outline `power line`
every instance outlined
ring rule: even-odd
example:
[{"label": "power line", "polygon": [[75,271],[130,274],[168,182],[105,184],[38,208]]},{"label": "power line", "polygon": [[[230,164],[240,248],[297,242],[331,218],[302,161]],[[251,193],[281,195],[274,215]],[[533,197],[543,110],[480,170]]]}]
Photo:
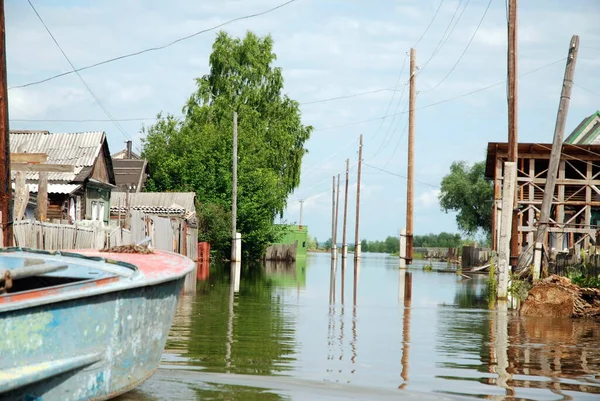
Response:
[{"label": "power line", "polygon": [[385,91],[391,91],[396,92],[396,88],[382,88],[374,90],[362,92],[346,95],[338,96],[324,99],[305,102],[300,102],[299,105],[308,105],[321,103],[328,102],[336,100],[351,98],[365,95],[372,94]]},{"label": "power line", "polygon": [[[506,83],[506,79],[487,86],[446,99],[423,106],[415,108],[416,111],[432,107],[449,102],[481,92]],[[68,123],[91,122],[104,122],[111,121],[113,120],[91,119],[67,119],[63,120],[53,119],[11,119],[11,121],[28,122],[57,122]],[[394,115],[400,115],[408,113],[406,112],[401,112],[389,115],[371,118],[339,125],[316,128],[315,131],[321,131],[350,126],[357,125],[382,119],[388,118]],[[524,77],[544,69],[565,61],[567,59],[565,58],[560,59],[527,72],[519,75],[519,77]],[[115,119],[114,121],[134,121],[157,120],[157,117],[140,117],[136,118]],[[184,115],[174,117],[178,119],[185,118]]]},{"label": "power line", "polygon": [[431,92],[440,86],[452,73],[456,68],[466,53],[475,37],[482,24],[489,9],[493,0],[489,0],[488,4],[477,26],[465,48],[460,56],[456,62],[450,70],[444,77],[440,82],[433,87],[427,90],[422,92],[423,93]]},{"label": "power line", "polygon": [[[423,106],[415,108],[415,111],[421,110],[449,102],[481,92],[506,83],[508,81],[504,80],[487,86],[459,95]],[[340,125],[320,128],[315,129],[315,131],[320,131],[356,125],[379,120],[393,115],[382,116],[344,124]],[[529,71],[519,76],[521,77],[526,76],[565,61],[566,57],[561,59]],[[408,111],[397,113],[398,114],[406,114]]]},{"label": "power line", "polygon": [[[398,85],[400,82],[402,75],[403,72],[405,68],[407,57],[408,59],[408,53],[406,53],[403,62],[400,72],[396,81],[395,88],[397,90]],[[389,102],[386,110],[385,115],[388,115],[392,104],[395,97],[395,92],[394,92]],[[374,140],[378,135],[383,125],[385,120],[382,120],[381,123],[377,129],[375,133],[371,139]],[[400,99],[403,97],[406,86],[404,84]]]},{"label": "power line", "polygon": [[161,50],[183,41],[187,40],[204,33],[209,32],[237,21],[248,19],[264,15],[273,12],[296,1],[297,0],[290,0],[286,2],[262,12],[257,13],[235,18],[220,24],[214,26],[177,39],[164,45],[153,47],[127,54],[112,58],[71,71],[59,74],[37,81],[11,87],[7,90],[26,87],[43,83],[57,78],[75,73],[120,60],[140,55],[149,52]]},{"label": "power line", "polygon": [[[402,178],[407,178],[407,176],[392,172],[369,164],[365,162],[364,165],[370,167],[388,174]],[[417,180],[415,179],[414,181],[434,188],[439,190],[439,186],[428,183],[423,181]]]},{"label": "power line", "polygon": [[599,97],[600,97],[600,93],[595,92],[589,89],[574,82],[573,81],[573,85],[574,85],[590,93]]},{"label": "power line", "polygon": [[429,30],[437,16],[444,2],[444,0],[441,0],[431,20],[426,28],[417,41],[413,46],[414,47],[416,47],[418,45],[425,35]]},{"label": "power line", "polygon": [[442,49],[449,39],[454,31],[456,27],[462,18],[463,15],[469,4],[470,0],[467,0],[458,18],[450,30],[447,36],[446,35],[458,11],[463,0],[460,0],[455,11],[451,20],[446,30],[440,39],[440,41],[427,61],[420,68],[418,74],[422,73],[429,63],[438,53]]},{"label": "power line", "polygon": [[96,101],[101,108],[117,128],[128,140],[133,140],[114,119],[114,118],[107,109],[102,103],[98,97],[83,78],[64,51],[48,27],[34,6],[30,0],[27,1],[44,27],[58,48],[73,70],[77,75],[87,90],[92,96]]}]

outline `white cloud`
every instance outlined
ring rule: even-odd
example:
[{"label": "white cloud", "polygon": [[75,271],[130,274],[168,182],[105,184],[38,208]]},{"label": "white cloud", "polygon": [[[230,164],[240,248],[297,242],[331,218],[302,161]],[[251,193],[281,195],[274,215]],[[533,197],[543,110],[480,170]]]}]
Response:
[{"label": "white cloud", "polygon": [[422,193],[417,197],[417,201],[416,206],[421,209],[426,209],[432,206],[439,204],[438,197],[440,193],[440,189],[433,189]]}]

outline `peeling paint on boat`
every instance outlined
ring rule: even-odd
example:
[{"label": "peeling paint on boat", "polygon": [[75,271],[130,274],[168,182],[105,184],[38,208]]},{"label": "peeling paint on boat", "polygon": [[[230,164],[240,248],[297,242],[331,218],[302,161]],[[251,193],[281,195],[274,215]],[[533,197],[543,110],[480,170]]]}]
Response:
[{"label": "peeling paint on boat", "polygon": [[[121,277],[105,286],[88,287],[81,296],[72,296],[68,290],[45,294],[39,297],[34,294],[23,303],[21,308],[15,308],[11,301],[0,305],[0,400],[38,400],[49,401],[94,400],[107,399],[132,388],[150,377],[158,366],[175,312],[177,301],[183,285],[185,275],[193,268],[193,261],[175,254],[159,253],[152,255],[100,255],[117,260],[121,258],[138,266],[139,274]],[[10,374],[33,378],[30,369],[40,369],[49,379],[28,383],[21,387],[2,393],[2,385],[13,378],[1,373],[14,367],[20,368]],[[101,355],[99,361],[67,371],[57,370],[53,373],[52,366],[41,365],[57,360],[68,360],[83,354]],[[160,267],[153,264],[164,262],[166,272],[160,272]],[[135,263],[137,257],[141,262]]]}]

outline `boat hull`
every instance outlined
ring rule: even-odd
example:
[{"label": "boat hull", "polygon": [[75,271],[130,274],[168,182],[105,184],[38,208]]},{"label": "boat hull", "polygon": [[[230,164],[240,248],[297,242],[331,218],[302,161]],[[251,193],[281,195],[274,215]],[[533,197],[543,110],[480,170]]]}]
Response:
[{"label": "boat hull", "polygon": [[14,388],[0,388],[0,400],[38,401],[58,401],[105,400],[131,390],[150,377],[158,367],[175,312],[177,301],[183,287],[184,277],[149,285],[130,288],[102,294],[6,312],[0,318],[0,376],[12,374],[24,383],[7,380]]}]

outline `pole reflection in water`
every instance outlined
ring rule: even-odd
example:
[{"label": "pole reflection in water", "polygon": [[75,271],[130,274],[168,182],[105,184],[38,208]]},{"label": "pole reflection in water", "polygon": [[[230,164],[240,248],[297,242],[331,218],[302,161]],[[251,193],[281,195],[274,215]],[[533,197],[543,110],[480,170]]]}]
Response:
[{"label": "pole reflection in water", "polygon": [[[330,276],[329,308],[329,312],[328,315],[329,319],[328,324],[328,336],[327,340],[328,346],[328,355],[327,360],[333,360],[334,358],[333,351],[335,339],[335,291],[336,281],[337,259],[331,259]],[[329,368],[325,370],[330,373],[333,370]]]},{"label": "pole reflection in water", "polygon": [[346,260],[346,258],[342,258],[341,265],[341,304],[344,305],[344,298],[345,280]]},{"label": "pole reflection in water", "polygon": [[229,293],[228,312],[227,338],[226,347],[225,364],[227,373],[231,373],[231,355],[233,340],[233,335],[236,300],[236,293],[239,292],[241,275],[241,262],[231,262],[231,280]]},{"label": "pole reflection in water", "polygon": [[516,391],[507,383],[512,379],[512,375],[508,371],[509,366],[508,349],[508,305],[507,301],[498,300],[497,304],[496,323],[496,330],[495,353],[497,362],[495,372],[498,376],[497,385],[505,390],[505,394],[508,396],[514,396]]},{"label": "pole reflection in water", "polygon": [[412,273],[408,272],[403,269],[399,270],[399,302],[400,300],[400,292],[402,295],[404,308],[403,319],[403,342],[401,364],[402,365],[401,376],[404,382],[398,387],[402,389],[406,388],[408,384],[409,370],[409,360],[410,338],[411,303],[412,295]]},{"label": "pole reflection in water", "polygon": [[[352,332],[352,336],[351,347],[352,353],[351,362],[353,365],[356,363],[357,351],[357,296],[358,276],[360,269],[360,260],[355,259],[354,262],[353,290],[353,301]],[[356,367],[351,370],[352,375],[356,372]]]}]

